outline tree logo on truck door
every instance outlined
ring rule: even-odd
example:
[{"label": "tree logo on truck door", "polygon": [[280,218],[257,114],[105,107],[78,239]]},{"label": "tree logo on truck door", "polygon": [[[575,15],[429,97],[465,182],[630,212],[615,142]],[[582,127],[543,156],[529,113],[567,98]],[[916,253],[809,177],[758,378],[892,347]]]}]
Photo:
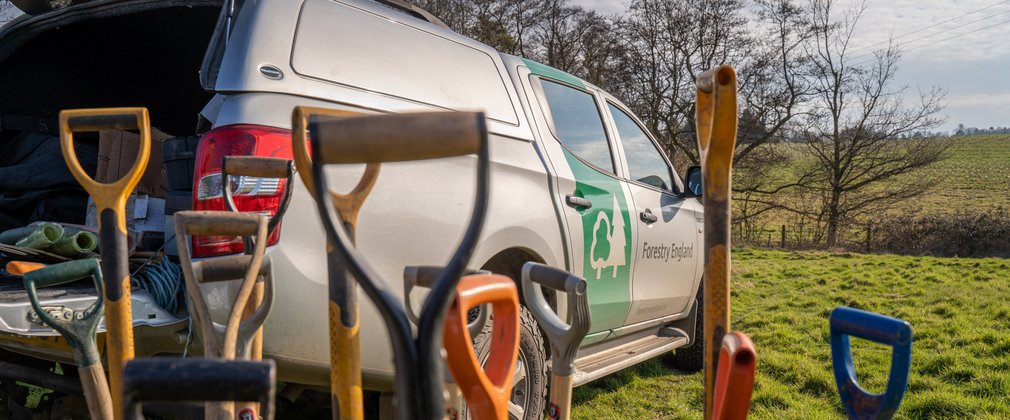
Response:
[{"label": "tree logo on truck door", "polygon": [[613,201],[612,213],[608,215],[606,211],[597,212],[597,218],[593,230],[593,237],[590,247],[590,263],[592,268],[596,270],[596,278],[600,280],[603,269],[613,267],[610,278],[617,278],[618,268],[627,264],[626,255],[626,241],[627,233],[624,218],[619,215],[624,211],[620,206],[616,196],[612,196]]}]

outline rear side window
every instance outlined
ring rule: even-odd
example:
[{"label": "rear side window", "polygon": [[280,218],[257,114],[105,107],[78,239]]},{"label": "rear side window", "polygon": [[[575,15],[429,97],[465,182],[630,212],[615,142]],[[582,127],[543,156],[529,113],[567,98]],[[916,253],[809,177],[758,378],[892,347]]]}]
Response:
[{"label": "rear side window", "polygon": [[541,79],[541,84],[550,112],[555,133],[565,148],[583,160],[607,172],[615,173],[614,165],[608,141],[596,103],[592,95],[586,92],[557,83]]},{"label": "rear side window", "polygon": [[672,190],[673,183],[670,169],[660,151],[640,126],[628,115],[623,110],[611,104],[607,104],[613,117],[627,160],[628,168],[632,180],[666,190]]}]

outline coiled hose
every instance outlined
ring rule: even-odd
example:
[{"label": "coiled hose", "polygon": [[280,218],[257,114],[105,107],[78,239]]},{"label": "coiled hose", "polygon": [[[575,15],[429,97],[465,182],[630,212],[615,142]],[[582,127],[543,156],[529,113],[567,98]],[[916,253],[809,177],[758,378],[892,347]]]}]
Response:
[{"label": "coiled hose", "polygon": [[182,273],[180,267],[165,258],[163,254],[159,253],[154,256],[161,256],[157,260],[153,257],[140,266],[131,276],[131,287],[148,291],[153,297],[157,304],[169,312],[175,312],[178,304],[178,298],[182,285]]}]

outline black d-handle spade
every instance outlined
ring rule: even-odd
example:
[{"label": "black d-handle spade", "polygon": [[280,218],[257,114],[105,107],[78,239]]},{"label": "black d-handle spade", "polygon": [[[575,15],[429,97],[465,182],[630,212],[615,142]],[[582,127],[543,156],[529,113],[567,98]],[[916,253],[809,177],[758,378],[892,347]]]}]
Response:
[{"label": "black d-handle spade", "polygon": [[[567,420],[570,415],[571,398],[574,363],[579,346],[591,327],[591,320],[587,290],[587,282],[582,278],[565,271],[534,262],[527,262],[522,269],[522,283],[523,293],[528,308],[550,341],[552,354],[552,377],[548,413],[549,418]],[[561,319],[549,305],[540,286],[567,293],[567,322]]]},{"label": "black d-handle spade", "polygon": [[[445,268],[437,266],[407,266],[404,270],[404,299],[408,317],[416,326],[419,322],[419,314],[413,307],[412,299],[410,297],[414,289],[418,287],[430,289]],[[476,337],[483,329],[489,317],[489,311],[483,306],[478,312],[476,318],[468,323],[467,327],[472,337]],[[465,269],[461,276],[466,276],[478,274],[492,274],[487,270],[479,270]]]},{"label": "black d-handle spade", "polygon": [[[395,390],[398,397],[398,416],[403,419],[422,418],[439,418],[444,415],[443,376],[444,366],[442,355],[444,321],[458,282],[472,255],[483,226],[488,203],[489,167],[488,137],[483,113],[463,112],[427,112],[423,113],[379,115],[334,119],[309,117],[313,193],[329,241],[334,247],[333,257],[355,278],[384,319],[392,344],[396,374]],[[374,172],[378,163],[443,158],[477,154],[477,166],[475,200],[470,219],[462,239],[450,261],[434,283],[420,313],[416,340],[402,304],[354,247],[352,238],[354,226],[343,223],[340,211],[331,196],[324,170],[327,164],[372,164]],[[331,290],[331,308],[338,307]],[[348,295],[354,290],[346,290],[336,294]]]},{"label": "black d-handle spade", "polygon": [[202,358],[159,357],[133,360],[127,364],[124,370],[124,391],[123,399],[125,420],[143,419],[141,403],[146,402],[177,402],[196,401],[219,402],[237,401],[258,402],[261,408],[260,415],[264,420],[272,420],[274,416],[276,369],[273,360],[261,361],[229,360]]},{"label": "black d-handle spade", "polygon": [[[445,267],[433,266],[407,266],[404,270],[404,299],[407,315],[413,324],[419,324],[420,318],[413,305],[412,294],[413,290],[418,287],[430,289],[435,282],[440,276]],[[462,412],[462,404],[463,400],[461,392],[450,372],[444,377],[446,391],[449,395],[446,414],[449,419],[459,418]],[[484,305],[477,312],[476,318],[468,322],[467,329],[471,337],[476,337],[483,329],[490,316],[490,305]],[[463,276],[478,274],[492,274],[486,270],[477,270],[465,269]]]}]

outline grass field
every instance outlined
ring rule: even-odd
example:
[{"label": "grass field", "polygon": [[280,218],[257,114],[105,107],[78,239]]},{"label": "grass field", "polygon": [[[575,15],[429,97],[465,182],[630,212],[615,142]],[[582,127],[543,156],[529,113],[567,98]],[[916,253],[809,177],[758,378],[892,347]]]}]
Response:
[{"label": "grass field", "polygon": [[[872,189],[913,180],[929,180],[932,187],[920,196],[903,201],[889,207],[884,213],[895,216],[902,215],[951,214],[961,212],[975,213],[1010,207],[1010,135],[978,135],[951,138],[951,147],[946,158],[928,167],[890,179],[884,184],[875,184],[868,187]],[[752,222],[760,231],[756,236],[759,244],[764,244],[765,238],[778,238],[780,228],[785,224],[792,242],[797,232],[799,219],[795,214],[782,210],[774,210],[765,213]],[[797,176],[797,169],[810,164],[805,145],[799,144],[774,145],[781,148],[789,158],[785,163],[767,168],[763,174],[784,183]],[[791,206],[815,210],[811,205],[819,199],[815,196],[801,197],[791,190],[785,190],[775,197],[775,201]],[[843,241],[862,242],[867,221],[866,217],[853,221],[850,226],[843,226]],[[742,201],[736,201],[734,210],[740,215]],[[752,176],[745,172],[736,172],[737,177]],[[743,183],[743,179],[738,179],[737,183]],[[874,212],[873,217],[881,216]]]},{"label": "grass field", "polygon": [[[843,418],[831,368],[828,326],[828,315],[835,306],[846,305],[898,317],[911,322],[914,333],[912,368],[909,388],[897,418],[1010,418],[1010,299],[1010,261],[999,259],[966,259],[771,251],[740,248],[734,252],[732,327],[750,334],[758,351],[758,371],[750,416],[756,419]],[[702,405],[701,375],[672,372],[661,360],[654,360],[575,390],[573,417],[585,419],[616,418],[701,418]],[[853,339],[853,356],[862,386],[881,393],[886,382],[891,353],[888,347]]]},{"label": "grass field", "polygon": [[906,211],[934,211],[947,212],[960,207],[979,207],[983,208],[1010,207],[1010,135],[980,135],[953,138],[953,145],[948,158],[922,171],[918,176],[925,175],[937,180],[938,184],[920,199],[909,202]]}]

